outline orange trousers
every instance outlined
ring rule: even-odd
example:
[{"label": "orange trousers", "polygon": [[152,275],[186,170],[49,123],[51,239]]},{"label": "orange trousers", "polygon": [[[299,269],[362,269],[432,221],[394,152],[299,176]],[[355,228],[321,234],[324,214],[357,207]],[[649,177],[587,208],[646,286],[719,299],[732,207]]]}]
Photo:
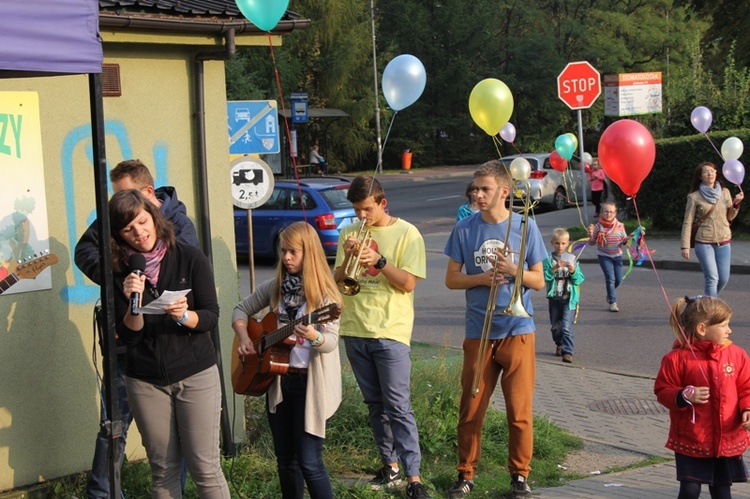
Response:
[{"label": "orange trousers", "polygon": [[463,345],[464,357],[461,378],[462,392],[457,430],[458,442],[459,463],[456,468],[466,479],[473,480],[481,455],[482,431],[485,414],[499,377],[506,407],[506,414],[509,430],[508,468],[511,475],[518,474],[528,477],[533,450],[533,416],[532,405],[535,382],[535,333],[531,333],[490,341],[485,357],[481,362],[482,375],[478,393],[474,396],[472,387],[479,351],[480,339],[465,339]]}]

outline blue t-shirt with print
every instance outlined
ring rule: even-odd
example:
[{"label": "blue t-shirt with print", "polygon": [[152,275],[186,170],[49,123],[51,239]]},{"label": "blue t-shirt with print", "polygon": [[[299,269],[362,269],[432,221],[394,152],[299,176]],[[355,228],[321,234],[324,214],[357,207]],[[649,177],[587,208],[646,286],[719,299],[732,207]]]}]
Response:
[{"label": "blue t-shirt with print", "polygon": [[[499,223],[488,223],[479,215],[458,221],[445,246],[444,253],[455,261],[462,264],[467,274],[472,275],[484,273],[492,267],[488,257],[493,254],[495,249],[503,248],[507,230],[507,219]],[[512,277],[507,284],[500,285],[497,291],[497,301],[490,338],[497,339],[534,332],[536,328],[533,319],[502,314],[502,310],[509,304],[514,282]],[[476,286],[465,291],[467,305],[466,310],[466,338],[473,339],[481,338],[490,290],[489,286]],[[528,222],[524,270],[546,259],[547,252],[539,230],[534,220],[529,218]],[[509,238],[510,249],[517,252],[520,247],[522,216],[513,213],[511,232]],[[522,302],[527,312],[533,315],[533,308],[530,297],[531,291],[527,288],[523,288]],[[518,254],[513,252],[513,262],[517,264]]]}]

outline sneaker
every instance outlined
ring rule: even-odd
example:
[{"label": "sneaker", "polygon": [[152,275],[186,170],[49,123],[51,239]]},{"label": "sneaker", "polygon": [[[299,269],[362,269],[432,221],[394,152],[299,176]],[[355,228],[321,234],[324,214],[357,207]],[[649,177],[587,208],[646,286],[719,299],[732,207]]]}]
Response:
[{"label": "sneaker", "polygon": [[612,303],[611,305],[610,303],[609,310],[611,312],[619,312],[619,309],[616,303]]},{"label": "sneaker", "polygon": [[397,488],[403,485],[404,481],[401,477],[400,471],[393,470],[390,465],[384,465],[369,482],[371,490],[376,491],[390,490],[391,489]]},{"label": "sneaker", "polygon": [[455,482],[447,492],[447,497],[450,499],[461,499],[465,497],[473,490],[474,484],[473,480],[468,480],[464,478],[463,474],[459,473],[457,481]]},{"label": "sneaker", "polygon": [[425,486],[420,482],[416,482],[409,483],[406,488],[406,497],[410,499],[430,499],[430,495],[429,495]]},{"label": "sneaker", "polygon": [[571,363],[573,362],[573,358],[572,354],[566,353],[562,355],[562,362],[567,363]]},{"label": "sneaker", "polygon": [[562,347],[561,345],[557,345],[555,353],[555,356],[560,357],[562,354]]},{"label": "sneaker", "polygon": [[525,477],[519,474],[515,474],[512,478],[511,483],[511,499],[528,499],[532,498],[531,490],[527,482]]}]

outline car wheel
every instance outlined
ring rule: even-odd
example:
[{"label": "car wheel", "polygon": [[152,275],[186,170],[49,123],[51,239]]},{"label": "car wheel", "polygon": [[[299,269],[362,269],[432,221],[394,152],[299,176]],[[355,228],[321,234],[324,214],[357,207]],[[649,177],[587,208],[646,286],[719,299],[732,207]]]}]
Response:
[{"label": "car wheel", "polygon": [[562,188],[558,188],[555,193],[553,199],[552,205],[554,210],[560,210],[566,207],[566,201],[564,193]]}]

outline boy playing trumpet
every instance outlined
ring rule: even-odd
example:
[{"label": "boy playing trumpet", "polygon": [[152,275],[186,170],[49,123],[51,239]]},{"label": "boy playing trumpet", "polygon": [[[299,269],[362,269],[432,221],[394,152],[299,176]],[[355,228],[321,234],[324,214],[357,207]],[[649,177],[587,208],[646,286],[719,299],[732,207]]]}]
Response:
[{"label": "boy playing trumpet", "polygon": [[[407,498],[414,499],[430,498],[420,478],[421,454],[417,427],[410,400],[410,343],[414,318],[414,291],[417,281],[426,277],[426,258],[424,241],[418,230],[411,224],[386,212],[387,201],[380,182],[372,176],[358,176],[352,181],[347,196],[362,223],[351,224],[341,230],[336,258],[334,278],[339,285],[345,280],[357,279],[358,286],[346,285],[347,289],[358,290],[344,296],[344,305],[340,321],[340,335],[344,340],[347,356],[369,412],[371,425],[383,465],[370,484],[373,490],[391,489],[402,484],[400,462],[407,480]],[[373,244],[362,244],[362,224],[370,232]],[[349,266],[349,260],[359,258],[356,266]],[[346,268],[351,268],[353,275],[346,275]],[[363,276],[359,271],[364,267],[368,268]]]}]

